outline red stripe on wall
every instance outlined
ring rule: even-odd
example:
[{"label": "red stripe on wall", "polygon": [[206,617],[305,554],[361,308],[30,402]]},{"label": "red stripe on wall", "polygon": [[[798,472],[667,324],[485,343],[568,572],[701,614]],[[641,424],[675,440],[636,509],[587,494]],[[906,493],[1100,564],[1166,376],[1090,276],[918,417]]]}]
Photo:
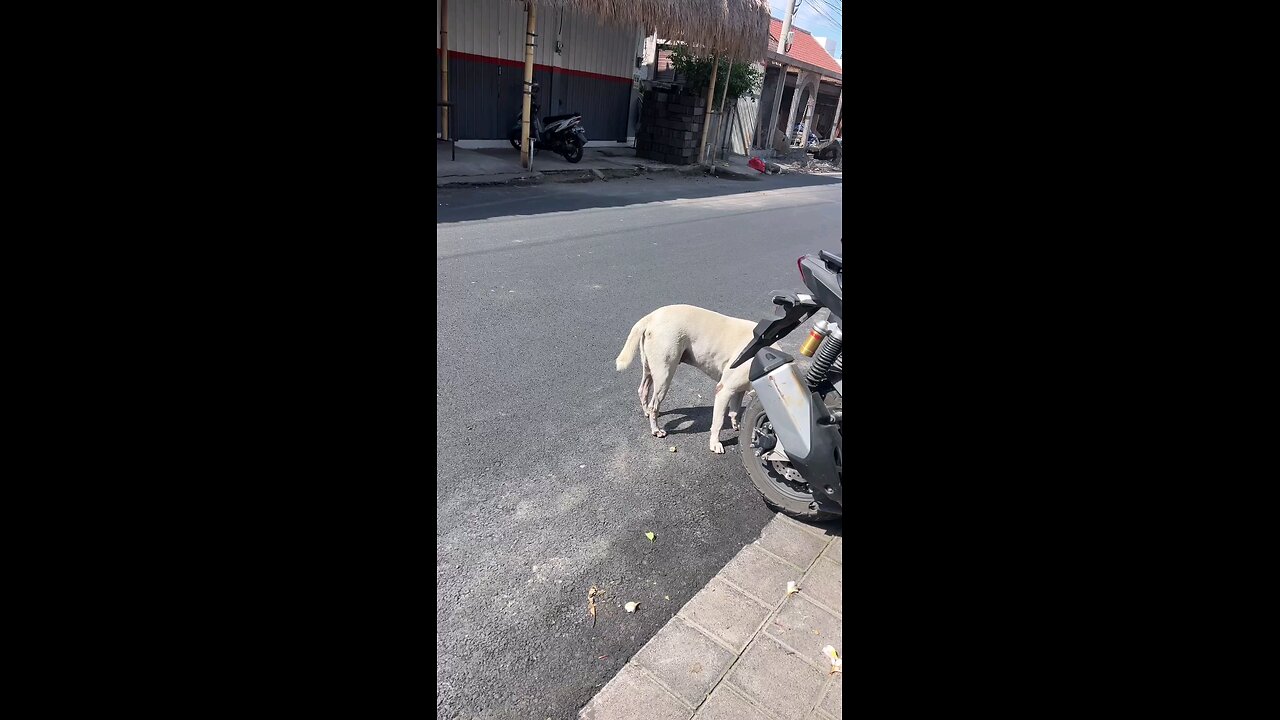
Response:
[{"label": "red stripe on wall", "polygon": [[[627,84],[631,84],[634,80],[629,77],[620,77],[585,71],[535,64],[535,69],[560,74],[577,76]],[[524,62],[478,55],[450,50],[450,58],[456,57],[467,61],[521,68],[525,67]],[[440,56],[443,52],[437,47],[437,55]]]}]

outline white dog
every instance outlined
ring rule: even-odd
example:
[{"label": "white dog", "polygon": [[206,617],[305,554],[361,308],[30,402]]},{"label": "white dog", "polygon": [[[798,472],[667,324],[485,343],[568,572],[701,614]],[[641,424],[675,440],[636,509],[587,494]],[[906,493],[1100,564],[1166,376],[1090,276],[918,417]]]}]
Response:
[{"label": "white dog", "polygon": [[719,439],[726,408],[734,430],[740,429],[741,399],[750,388],[749,361],[732,370],[728,367],[752,340],[756,323],[688,305],[672,305],[659,308],[638,321],[632,328],[616,363],[618,371],[626,370],[639,348],[643,375],[638,391],[642,410],[649,419],[653,436],[661,438],[668,434],[659,428],[656,419],[676,368],[682,363],[692,365],[717,381],[709,445],[711,452],[721,454],[725,451]]}]

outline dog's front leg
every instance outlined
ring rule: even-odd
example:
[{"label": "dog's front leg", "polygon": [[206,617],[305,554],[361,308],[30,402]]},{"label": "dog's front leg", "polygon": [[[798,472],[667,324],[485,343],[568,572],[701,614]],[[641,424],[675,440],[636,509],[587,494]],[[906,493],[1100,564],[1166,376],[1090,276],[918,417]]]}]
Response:
[{"label": "dog's front leg", "polygon": [[723,454],[725,449],[719,439],[725,414],[730,398],[735,393],[721,384],[717,384],[717,391],[715,396],[709,446],[712,453]]}]

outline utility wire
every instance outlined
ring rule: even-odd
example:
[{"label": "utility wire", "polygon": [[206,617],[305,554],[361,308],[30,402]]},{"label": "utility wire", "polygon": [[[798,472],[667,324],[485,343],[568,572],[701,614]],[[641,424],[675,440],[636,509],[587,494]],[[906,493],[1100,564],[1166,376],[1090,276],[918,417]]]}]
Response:
[{"label": "utility wire", "polygon": [[809,7],[814,11],[814,12],[824,18],[838,29],[842,30],[840,23],[832,18],[820,9],[818,5],[814,4]]},{"label": "utility wire", "polygon": [[821,0],[821,2],[838,15],[842,16],[842,6],[834,4],[828,0]]}]

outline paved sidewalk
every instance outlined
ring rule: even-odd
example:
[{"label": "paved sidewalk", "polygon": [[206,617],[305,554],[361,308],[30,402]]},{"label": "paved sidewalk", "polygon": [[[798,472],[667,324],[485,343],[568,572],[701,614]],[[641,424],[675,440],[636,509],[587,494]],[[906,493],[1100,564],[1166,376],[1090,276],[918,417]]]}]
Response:
[{"label": "paved sidewalk", "polygon": [[[833,720],[841,718],[843,673],[831,673],[831,662],[821,648],[833,645],[842,657],[842,538],[834,538],[817,529],[778,514],[764,529],[760,539],[744,548],[648,642],[580,712],[580,720]],[[786,595],[787,581],[796,581],[800,592]]]},{"label": "paved sidewalk", "polygon": [[561,156],[550,151],[536,152],[531,171],[520,167],[520,153],[512,148],[456,149],[456,159],[451,160],[447,146],[437,147],[436,186],[459,184],[495,184],[521,180],[540,179],[546,175],[573,174],[586,176],[595,171],[599,179],[636,175],[644,172],[677,171],[677,166],[636,157],[634,148],[619,147],[585,148],[583,158],[577,163],[570,163]]}]

